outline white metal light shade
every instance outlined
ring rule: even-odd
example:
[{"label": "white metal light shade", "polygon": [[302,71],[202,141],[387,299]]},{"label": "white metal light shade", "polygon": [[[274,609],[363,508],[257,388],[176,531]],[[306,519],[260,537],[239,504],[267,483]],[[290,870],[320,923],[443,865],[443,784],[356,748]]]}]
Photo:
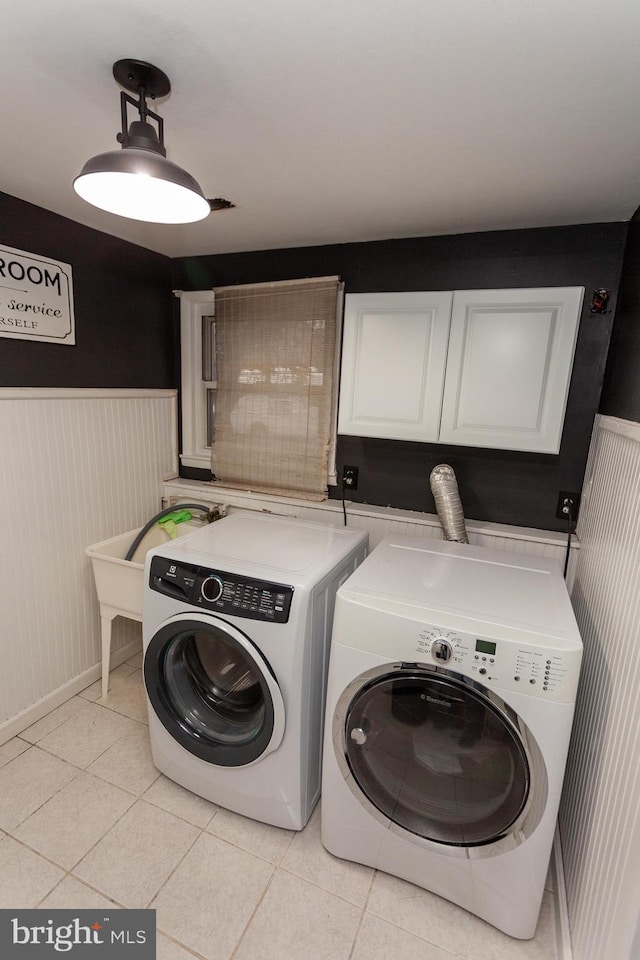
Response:
[{"label": "white metal light shade", "polygon": [[211,208],[196,180],[184,170],[161,155],[145,150],[129,147],[99,155],[89,160],[73,183],[75,192],[87,202],[111,213],[132,219],[157,223],[188,223],[202,220],[210,214]]}]

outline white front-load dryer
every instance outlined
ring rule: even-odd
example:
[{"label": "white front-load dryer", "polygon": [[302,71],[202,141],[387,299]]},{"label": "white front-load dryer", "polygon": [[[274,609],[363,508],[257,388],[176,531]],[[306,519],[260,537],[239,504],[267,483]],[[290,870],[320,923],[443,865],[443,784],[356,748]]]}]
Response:
[{"label": "white front-load dryer", "polygon": [[534,936],[551,852],[573,716],[582,644],[559,565],[554,561],[454,543],[391,536],[381,542],[337,594],[327,696],[322,795],[322,840],[329,852],[401,877],[456,903],[514,937],[526,939]]},{"label": "white front-load dryer", "polygon": [[145,565],[143,608],[144,675],[154,765],[170,778],[195,793],[240,814],[281,827],[301,830],[320,794],[322,735],[330,636],[336,591],[366,555],[367,533],[256,513],[238,512],[175,541],[148,552]]}]

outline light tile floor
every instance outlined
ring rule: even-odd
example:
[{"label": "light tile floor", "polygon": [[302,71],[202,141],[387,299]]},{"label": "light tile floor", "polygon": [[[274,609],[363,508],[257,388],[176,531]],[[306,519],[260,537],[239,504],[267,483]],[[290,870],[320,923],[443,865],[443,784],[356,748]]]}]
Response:
[{"label": "light tile floor", "polygon": [[527,942],[515,941],[463,910],[407,882],[327,854],[320,842],[319,809],[301,833],[278,829],[241,817],[191,794],[159,774],[151,762],[139,654],[112,672],[107,703],[100,699],[100,683],[96,683],[0,748],[0,907],[80,908],[149,907],[157,909],[158,960],[461,960],[556,960],[556,922],[552,892],[546,890],[536,937]]}]

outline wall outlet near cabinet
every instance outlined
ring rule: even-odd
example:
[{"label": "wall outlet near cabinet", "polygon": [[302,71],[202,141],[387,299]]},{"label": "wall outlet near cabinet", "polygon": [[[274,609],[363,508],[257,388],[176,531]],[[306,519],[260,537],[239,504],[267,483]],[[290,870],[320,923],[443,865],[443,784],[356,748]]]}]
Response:
[{"label": "wall outlet near cabinet", "polygon": [[574,492],[560,491],[558,497],[556,512],[557,519],[565,519],[569,518],[573,521],[577,519],[579,500],[579,494]]},{"label": "wall outlet near cabinet", "polygon": [[356,490],[358,485],[358,466],[350,466],[344,465],[342,473],[342,484],[343,490],[347,489]]}]

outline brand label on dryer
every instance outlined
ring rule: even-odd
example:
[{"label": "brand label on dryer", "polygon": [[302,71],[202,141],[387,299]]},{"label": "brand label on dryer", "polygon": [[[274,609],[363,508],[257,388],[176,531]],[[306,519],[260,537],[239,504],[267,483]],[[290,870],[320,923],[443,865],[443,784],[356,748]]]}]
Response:
[{"label": "brand label on dryer", "polygon": [[427,694],[423,694],[425,695],[421,695],[421,699],[431,702],[435,704],[449,708],[453,705],[450,702],[445,700],[436,698]]}]

